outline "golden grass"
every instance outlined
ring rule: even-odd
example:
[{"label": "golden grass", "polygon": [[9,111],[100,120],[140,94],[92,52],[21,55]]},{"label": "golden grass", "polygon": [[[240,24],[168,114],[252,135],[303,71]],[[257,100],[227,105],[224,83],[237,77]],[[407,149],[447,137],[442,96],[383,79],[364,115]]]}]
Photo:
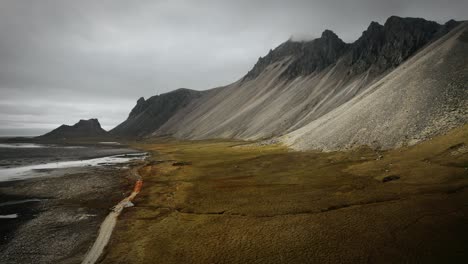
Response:
[{"label": "golden grass", "polygon": [[[468,235],[467,219],[468,183],[468,125],[416,146],[381,152],[365,148],[347,152],[322,153],[318,152],[293,152],[279,145],[255,146],[239,141],[179,141],[164,139],[135,143],[136,147],[152,152],[152,163],[140,169],[144,182],[142,191],[135,201],[136,206],[127,210],[119,221],[107,253],[103,258],[103,263],[294,263],[381,262],[426,262],[453,261],[467,257]],[[173,166],[174,161],[192,162],[190,166]],[[383,183],[382,178],[396,175],[399,179]]]}]

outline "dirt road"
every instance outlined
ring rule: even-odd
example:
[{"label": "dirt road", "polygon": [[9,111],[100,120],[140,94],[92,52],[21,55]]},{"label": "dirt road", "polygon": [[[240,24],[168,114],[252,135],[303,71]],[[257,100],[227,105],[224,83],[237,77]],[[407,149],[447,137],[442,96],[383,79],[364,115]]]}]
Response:
[{"label": "dirt road", "polygon": [[85,264],[94,264],[98,260],[109,241],[117,221],[118,217],[124,208],[127,207],[140,191],[142,186],[142,181],[138,174],[136,168],[131,172],[137,175],[139,179],[136,181],[134,189],[132,193],[127,197],[121,201],[116,205],[105,219],[101,225],[98,236],[91,249],[89,250],[82,263]]}]

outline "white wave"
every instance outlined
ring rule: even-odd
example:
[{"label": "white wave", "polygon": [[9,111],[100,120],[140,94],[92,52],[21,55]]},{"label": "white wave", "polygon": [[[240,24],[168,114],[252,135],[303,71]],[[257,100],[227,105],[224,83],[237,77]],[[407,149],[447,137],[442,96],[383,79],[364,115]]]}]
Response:
[{"label": "white wave", "polygon": [[33,165],[23,166],[19,167],[9,168],[0,169],[0,181],[7,181],[24,179],[36,177],[41,176],[40,170],[50,170],[64,168],[80,167],[95,166],[112,165],[117,164],[127,163],[133,160],[142,159],[146,157],[146,153],[133,153],[131,154],[123,154],[104,157],[84,160],[64,161]]},{"label": "white wave", "polygon": [[0,215],[0,219],[11,219],[18,218],[18,214],[11,214],[7,215]]}]

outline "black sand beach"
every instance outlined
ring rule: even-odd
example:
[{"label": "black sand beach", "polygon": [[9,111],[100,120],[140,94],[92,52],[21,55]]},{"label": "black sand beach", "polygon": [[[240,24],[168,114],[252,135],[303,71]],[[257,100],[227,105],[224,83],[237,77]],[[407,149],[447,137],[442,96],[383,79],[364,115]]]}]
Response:
[{"label": "black sand beach", "polygon": [[[134,161],[129,164],[125,163],[108,166],[87,166],[75,168],[64,168],[41,171],[45,176],[23,180],[0,182],[0,215],[4,217],[0,221],[0,263],[80,263],[82,258],[94,241],[101,223],[110,209],[131,191],[134,180],[127,171],[139,161]],[[44,148],[18,149],[2,149],[3,151],[17,154],[9,156],[4,153],[0,154],[2,165],[9,167],[13,164],[28,164],[40,162],[44,163],[53,159],[66,160],[81,158],[92,158],[125,153],[133,153],[138,151],[123,148],[107,147],[99,148],[71,148],[64,150]],[[69,155],[57,155],[58,151]]]}]

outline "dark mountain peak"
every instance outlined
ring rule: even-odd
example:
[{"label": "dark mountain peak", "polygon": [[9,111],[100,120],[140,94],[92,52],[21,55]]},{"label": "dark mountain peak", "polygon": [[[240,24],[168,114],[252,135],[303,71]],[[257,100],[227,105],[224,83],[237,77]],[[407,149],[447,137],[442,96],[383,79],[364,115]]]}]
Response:
[{"label": "dark mountain peak", "polygon": [[[199,91],[186,88],[178,88],[178,89],[170,91],[166,93],[158,95],[158,96],[179,98],[182,97],[193,95],[198,95],[202,92]],[[147,100],[147,102],[152,102],[150,101],[154,100],[155,95]]]},{"label": "dark mountain peak", "polygon": [[98,120],[99,119],[91,118],[93,119],[85,120],[81,119],[81,120],[72,126],[66,125],[64,124],[48,133],[37,138],[40,139],[57,140],[73,138],[80,138],[99,137],[106,136],[107,132],[102,128]]},{"label": "dark mountain peak", "polygon": [[453,19],[451,19],[445,23],[444,26],[446,26],[452,28],[453,28],[460,24],[460,22]]},{"label": "dark mountain peak", "polygon": [[287,70],[283,73],[282,77],[289,79],[296,77],[299,75],[307,75],[317,70],[321,70],[336,62],[336,60],[347,50],[347,44],[342,41],[332,30],[324,30],[320,38],[307,41],[295,41],[291,38],[276,48],[272,50],[264,57],[260,57],[254,67],[247,74],[243,80],[248,80],[256,78],[259,75],[271,64],[289,58],[291,61],[290,65]]},{"label": "dark mountain peak", "polygon": [[136,116],[142,112],[146,109],[148,104],[144,97],[140,97],[137,101],[137,103],[133,109],[131,111],[128,117],[128,119],[130,119]]},{"label": "dark mountain peak", "polygon": [[318,42],[318,46],[331,49],[340,48],[346,45],[346,43],[341,39],[332,31],[327,29],[328,30],[323,31],[321,37],[313,41]]},{"label": "dark mountain peak", "polygon": [[132,110],[127,120],[120,124],[110,131],[112,134],[120,136],[140,136],[147,135],[157,129],[169,119],[174,113],[188,105],[191,101],[200,97],[204,93],[202,92],[185,88],[181,88],[162,94],[153,96],[144,101],[140,98],[135,106]]},{"label": "dark mountain peak", "polygon": [[369,25],[367,30],[375,29],[376,28],[380,28],[384,26],[379,23],[375,21],[371,21],[371,23]]},{"label": "dark mountain peak", "polygon": [[397,66],[412,55],[419,49],[453,29],[459,22],[451,20],[443,25],[420,18],[411,18],[391,16],[382,25],[377,22],[371,22],[358,40],[351,44],[345,44],[333,31],[326,29],[319,38],[307,41],[296,41],[292,38],[271,51],[264,57],[260,57],[252,70],[248,72],[242,81],[254,79],[267,69],[269,65],[283,60],[288,59],[288,67],[282,74],[282,78],[291,79],[303,75],[308,75],[322,70],[334,64],[343,56],[345,62],[350,68],[348,74],[353,75],[362,73],[370,70],[371,74],[378,75]]},{"label": "dark mountain peak", "polygon": [[394,28],[411,27],[419,27],[422,25],[428,25],[432,24],[433,25],[438,25],[438,23],[421,18],[407,17],[391,16],[384,22],[384,27],[388,29],[390,28]]},{"label": "dark mountain peak", "polygon": [[372,21],[368,27],[363,33],[363,35],[371,36],[377,34],[381,34],[381,33],[385,27],[377,22],[373,21]]},{"label": "dark mountain peak", "polygon": [[404,20],[404,18],[397,16],[393,16],[395,15],[388,17],[385,23],[384,22],[384,26],[389,27],[387,26],[392,26],[400,24],[402,24]]},{"label": "dark mountain peak", "polygon": [[145,102],[145,98],[144,97],[140,97],[137,101],[137,104],[141,104]]},{"label": "dark mountain peak", "polygon": [[87,128],[98,129],[102,129],[100,124],[98,120],[99,119],[93,118],[88,120],[80,119],[79,122],[74,125],[73,126],[73,127],[78,128]]},{"label": "dark mountain peak", "polygon": [[339,37],[331,30],[327,29],[322,32],[321,39],[339,39]]},{"label": "dark mountain peak", "polygon": [[181,95],[179,94],[194,93],[198,93],[199,91],[194,90],[187,88],[177,88],[177,89],[170,91],[164,94],[176,94],[177,96],[177,94]]},{"label": "dark mountain peak", "polygon": [[304,42],[298,52],[295,53],[292,60],[287,69],[283,72],[282,76],[288,79],[292,79],[301,75],[308,75],[318,71],[320,71],[337,62],[338,58],[346,52],[349,46],[344,42],[331,30],[326,30],[322,33],[321,37],[308,42]]},{"label": "dark mountain peak", "polygon": [[86,124],[99,124],[99,123],[98,119],[94,118],[92,118],[87,120],[83,119],[80,119],[78,123],[75,125],[81,124],[85,125]]},{"label": "dark mountain peak", "polygon": [[460,25],[461,21],[457,21],[453,19],[447,21],[442,27],[437,34],[438,38],[439,37],[447,33],[451,30]]},{"label": "dark mountain peak", "polygon": [[350,74],[358,74],[366,71],[370,69],[373,74],[380,74],[389,69],[396,67],[422,47],[438,37],[437,32],[443,27],[435,22],[426,20],[421,18],[404,18],[396,16],[391,16],[386,21],[383,26],[373,21],[359,39],[352,44],[351,51],[348,57],[350,66]]},{"label": "dark mountain peak", "polygon": [[416,33],[419,32],[424,32],[429,33],[437,31],[440,26],[439,24],[433,21],[429,21],[422,18],[404,18],[396,16],[391,16],[385,21],[384,27],[387,32],[394,32],[399,33],[403,31]]}]

